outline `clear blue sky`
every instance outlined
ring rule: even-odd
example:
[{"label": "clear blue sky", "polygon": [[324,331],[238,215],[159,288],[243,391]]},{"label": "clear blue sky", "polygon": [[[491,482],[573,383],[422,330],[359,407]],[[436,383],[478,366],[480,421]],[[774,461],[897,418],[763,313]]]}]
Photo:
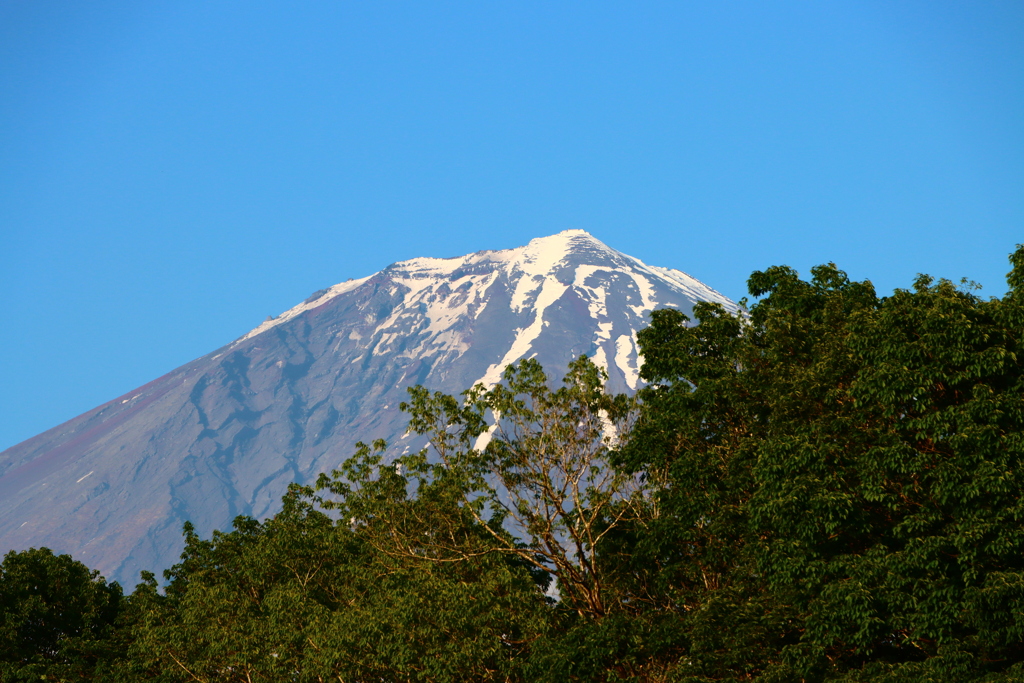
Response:
[{"label": "clear blue sky", "polygon": [[507,248],[568,228],[584,228],[613,247],[653,264],[680,268],[738,299],[752,270],[785,263],[801,271],[830,260],[884,291],[909,284],[917,272],[980,281],[986,294],[1002,295],[1008,254],[1024,237],[1024,2],[1006,2],[533,2],[137,2],[0,0],[0,450],[32,436],[222,345],[323,287],[417,255],[452,256],[487,248]]}]

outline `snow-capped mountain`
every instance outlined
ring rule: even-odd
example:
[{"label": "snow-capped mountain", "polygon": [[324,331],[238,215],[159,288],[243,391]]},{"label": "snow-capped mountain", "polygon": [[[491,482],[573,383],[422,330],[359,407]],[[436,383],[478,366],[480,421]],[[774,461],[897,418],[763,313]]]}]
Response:
[{"label": "snow-capped mountain", "polygon": [[696,301],[716,301],[734,310],[732,301],[681,271],[650,266],[610,248],[582,230],[569,230],[516,249],[480,252],[457,258],[418,258],[397,263],[373,275],[329,287],[228,345],[68,422],[0,453],[0,552],[42,545],[68,554],[132,587],[141,569],[162,570],[176,561],[182,547],[181,524],[190,519],[202,535],[228,527],[236,514],[273,515],[290,481],[310,482],[319,472],[332,470],[353,452],[355,442],[385,438],[397,451],[419,446],[405,434],[406,416],[397,409],[412,384],[456,394],[478,382],[495,384],[505,366],[523,357],[536,357],[553,376],[560,377],[570,360],[585,352],[606,368],[614,391],[636,389],[639,364],[635,338],[653,308],[674,306],[688,313]]}]

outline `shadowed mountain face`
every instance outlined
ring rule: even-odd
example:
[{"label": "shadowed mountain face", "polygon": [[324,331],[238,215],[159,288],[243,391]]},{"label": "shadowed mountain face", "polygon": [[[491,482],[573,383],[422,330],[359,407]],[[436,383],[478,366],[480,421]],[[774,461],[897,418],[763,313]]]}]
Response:
[{"label": "shadowed mountain face", "polygon": [[454,259],[419,258],[395,264],[374,275],[325,289],[236,341],[70,421],[0,453],[0,552],[40,545],[70,554],[111,578],[133,587],[142,568],[158,572],[176,562],[182,547],[181,523],[191,519],[200,535],[226,528],[239,513],[261,517],[275,513],[290,481],[308,482],[336,467],[353,452],[355,442],[385,438],[397,452],[421,446],[405,434],[406,416],[397,409],[412,384],[456,394],[476,383],[494,384],[505,366],[523,357],[535,357],[558,378],[572,359],[585,352],[608,370],[613,391],[628,391],[638,387],[636,335],[654,307],[676,307],[688,313],[697,300],[717,301],[734,310],[731,301],[682,272],[649,266],[613,250],[581,230],[534,240],[519,249],[481,252]]}]

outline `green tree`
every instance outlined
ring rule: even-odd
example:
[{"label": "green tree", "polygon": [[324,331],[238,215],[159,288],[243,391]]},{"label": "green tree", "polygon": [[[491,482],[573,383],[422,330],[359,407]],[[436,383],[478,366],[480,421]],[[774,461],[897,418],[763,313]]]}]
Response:
[{"label": "green tree", "polygon": [[814,268],[810,282],[783,266],[756,273],[749,280],[750,294],[761,298],[746,314],[732,315],[710,304],[695,306],[696,328],[676,311],[658,311],[639,339],[644,356],[643,416],[620,463],[657,483],[664,524],[640,544],[663,568],[665,595],[680,613],[686,654],[679,667],[696,680],[964,680],[1009,680],[1021,674],[1024,570],[1024,462],[1024,380],[1022,374],[1024,247],[1011,256],[1010,294],[986,300],[947,281],[920,277],[913,288],[879,299],[868,282],[852,282],[833,265]]},{"label": "green tree", "polygon": [[99,574],[67,555],[54,555],[48,548],[34,548],[24,551],[7,553],[0,567],[0,681],[86,681],[100,678],[103,669],[116,653],[111,650],[109,639],[122,602],[122,591],[117,583],[107,584]]},{"label": "green tree", "polygon": [[404,408],[410,412],[410,430],[429,437],[430,449],[403,457],[384,467],[385,444],[365,448],[331,477],[324,477],[319,485],[337,495],[336,511],[364,531],[379,552],[420,564],[471,566],[482,558],[496,556],[531,570],[539,584],[552,577],[559,599],[542,615],[550,625],[530,642],[526,680],[654,680],[665,671],[651,655],[674,621],[651,609],[651,576],[655,568],[633,561],[632,547],[638,535],[657,513],[641,478],[614,469],[608,461],[637,416],[634,399],[605,393],[605,373],[584,356],[571,364],[560,388],[553,389],[538,362],[529,359],[506,369],[503,383],[488,390],[479,385],[458,398],[416,387]]},{"label": "green tree", "polygon": [[833,265],[815,268],[807,282],[785,266],[754,273],[747,284],[757,303],[736,316],[708,303],[695,306],[696,327],[676,310],[656,311],[640,338],[646,385],[637,401],[604,392],[604,374],[584,357],[572,364],[561,388],[552,389],[538,363],[527,360],[508,369],[497,388],[474,387],[459,398],[415,388],[408,404],[411,431],[428,436],[430,448],[389,460],[384,442],[364,447],[314,489],[293,485],[279,514],[264,522],[239,517],[232,531],[201,539],[186,525],[186,549],[161,594],[151,574],[130,597],[104,647],[130,653],[115,665],[82,670],[104,680],[587,681],[1009,681],[1024,678],[1024,251],[1023,246],[1011,256],[1010,291],[1003,299],[981,299],[970,288],[919,276],[913,288],[879,298],[869,282],[852,282]]},{"label": "green tree", "polygon": [[[570,365],[561,388],[553,390],[539,362],[529,359],[505,369],[504,383],[487,390],[481,384],[466,392],[461,403],[452,397],[417,386],[410,390],[411,402],[401,406],[411,414],[410,430],[429,437],[432,450],[396,461],[415,477],[418,489],[446,486],[455,503],[476,525],[490,535],[488,550],[511,555],[538,571],[555,577],[562,602],[580,614],[598,618],[609,612],[610,563],[603,561],[602,548],[609,543],[606,539],[621,526],[643,514],[640,481],[611,468],[607,460],[620,435],[628,433],[636,414],[634,402],[625,395],[612,396],[603,391],[607,375],[584,355]],[[393,534],[398,543],[408,535]]]},{"label": "green tree", "polygon": [[[169,582],[162,597],[153,586],[142,586],[131,598],[139,601],[136,638],[123,673],[126,680],[214,681],[338,680],[409,681],[514,680],[524,642],[536,626],[536,612],[545,605],[542,592],[528,572],[498,556],[478,557],[473,562],[441,565],[383,554],[368,541],[368,528],[323,513],[312,490],[294,486],[281,513],[263,523],[238,517],[233,530],[204,541],[186,526],[186,546],[181,562],[165,573]],[[382,500],[381,515],[403,502],[405,490],[393,487],[394,500]],[[393,484],[386,476],[381,488]]]}]

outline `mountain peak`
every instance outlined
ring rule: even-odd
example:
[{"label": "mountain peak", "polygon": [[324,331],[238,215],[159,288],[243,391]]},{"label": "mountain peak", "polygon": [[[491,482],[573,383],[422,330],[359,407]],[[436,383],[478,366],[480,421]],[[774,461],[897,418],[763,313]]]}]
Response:
[{"label": "mountain peak", "polygon": [[338,467],[354,450],[356,441],[388,440],[395,453],[418,450],[423,444],[407,432],[407,417],[397,409],[412,384],[455,395],[479,382],[493,386],[510,363],[535,357],[556,382],[572,360],[585,353],[607,371],[612,392],[638,389],[641,360],[636,336],[655,307],[673,307],[689,314],[696,301],[714,301],[734,309],[735,303],[681,271],[655,267],[613,249],[583,230],[566,230],[513,249],[483,251],[449,259],[424,257],[398,262],[372,275],[327,287],[232,343],[47,432],[0,453],[0,552],[42,545],[72,554],[109,577],[131,585],[140,569],[158,570],[173,565],[181,549],[181,524],[188,519],[202,536],[227,527],[237,514],[261,518],[276,513],[289,482],[310,483],[320,473]]},{"label": "mountain peak", "polygon": [[533,278],[542,278],[552,274],[571,260],[578,264],[585,262],[595,266],[601,261],[611,266],[628,257],[612,249],[583,229],[568,229],[550,236],[534,238],[525,246],[501,250],[484,250],[461,256],[444,258],[432,257],[418,257],[393,263],[374,275],[344,282],[319,291],[291,309],[261,324],[235,342],[242,342],[287,322],[307,311],[323,306],[335,297],[353,290],[372,278],[385,274],[393,278],[422,281],[432,278],[443,278],[472,269],[487,268],[502,264]]},{"label": "mountain peak", "polygon": [[587,248],[593,245],[608,249],[606,245],[585,230],[579,229],[567,229],[552,235],[531,239],[529,243],[519,249],[535,249],[571,251],[575,249]]},{"label": "mountain peak", "polygon": [[550,236],[532,239],[525,247],[511,250],[519,255],[518,263],[523,270],[531,275],[546,275],[558,264],[566,261],[570,256],[583,257],[587,255],[594,255],[606,258],[621,255],[582,229],[569,229]]}]

